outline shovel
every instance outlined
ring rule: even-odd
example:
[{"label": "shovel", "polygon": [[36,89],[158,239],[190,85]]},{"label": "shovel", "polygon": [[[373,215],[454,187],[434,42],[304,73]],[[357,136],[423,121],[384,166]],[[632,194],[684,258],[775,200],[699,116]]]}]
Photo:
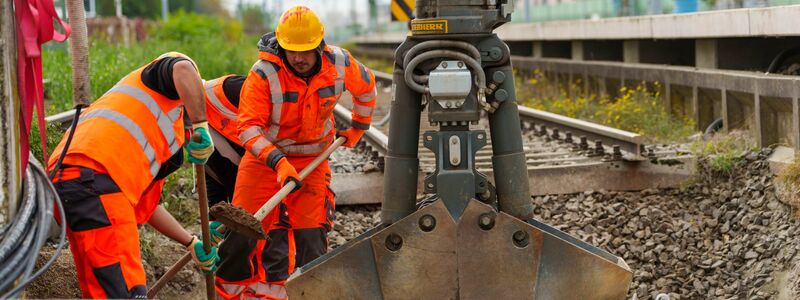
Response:
[{"label": "shovel", "polygon": [[[208,204],[207,191],[205,177],[205,170],[203,164],[194,164],[199,201],[199,207],[200,215],[203,246],[203,250],[208,253],[211,249],[209,222]],[[149,290],[147,295],[148,299],[152,299],[168,280],[161,282],[163,278],[171,279],[181,269],[175,267],[179,265],[182,266],[191,261],[191,253],[187,251],[188,252],[155,284],[159,288],[154,287]],[[214,273],[205,275],[207,299],[216,299]],[[192,137],[193,141],[197,142],[201,142],[201,136],[196,132]]]},{"label": "shovel", "polygon": [[[205,171],[205,166],[202,164],[194,164],[199,198],[199,209],[200,213],[203,248],[204,252],[208,253],[211,249],[210,231],[209,226],[208,202]],[[207,299],[209,300],[216,299],[215,284],[214,273],[205,274],[206,283]],[[201,137],[199,133],[195,133],[191,138],[196,142],[201,142]]]},{"label": "shovel", "polygon": [[[263,231],[261,221],[289,194],[292,192],[298,183],[291,181],[285,185],[273,196],[253,215],[251,215],[239,207],[235,207],[225,202],[220,202],[212,208],[212,215],[223,224],[217,230],[223,231],[229,228],[235,232],[256,239],[266,239],[266,235]],[[154,298],[160,289],[181,270],[184,265],[191,261],[191,253],[187,253],[178,261],[152,286],[148,292],[148,298]],[[339,137],[322,153],[318,156],[298,174],[300,182],[322,163],[322,161],[327,160],[331,153],[334,151],[347,140],[343,137]]]}]

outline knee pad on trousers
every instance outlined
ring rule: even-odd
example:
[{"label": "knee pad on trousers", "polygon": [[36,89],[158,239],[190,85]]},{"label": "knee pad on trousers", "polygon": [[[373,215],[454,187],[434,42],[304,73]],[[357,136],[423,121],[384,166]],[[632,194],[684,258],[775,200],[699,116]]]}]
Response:
[{"label": "knee pad on trousers", "polygon": [[220,264],[216,276],[227,281],[231,282],[247,280],[257,276],[258,272],[257,270],[258,266],[257,257],[258,253],[254,253],[258,241],[236,233],[231,231],[219,246]]}]

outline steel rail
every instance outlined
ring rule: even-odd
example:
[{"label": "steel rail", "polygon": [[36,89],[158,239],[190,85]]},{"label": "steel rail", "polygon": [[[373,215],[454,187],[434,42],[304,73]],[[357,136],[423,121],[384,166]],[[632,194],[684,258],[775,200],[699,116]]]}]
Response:
[{"label": "steel rail", "polygon": [[619,146],[621,151],[628,153],[634,157],[625,157],[631,159],[638,159],[642,158],[641,150],[644,138],[639,134],[613,128],[556,114],[530,108],[520,105],[518,108],[520,116],[523,120],[531,121],[538,125],[553,129],[559,129],[559,134],[565,134],[570,133],[576,139],[582,136],[595,142],[600,141],[606,146]]},{"label": "steel rail", "polygon": [[[522,120],[534,123],[536,125],[551,129],[558,129],[560,139],[569,132],[577,141],[582,136],[593,142],[599,141],[606,147],[611,147],[618,146],[623,153],[624,159],[633,160],[638,160],[642,158],[642,153],[641,149],[643,145],[644,137],[638,134],[590,122],[559,115],[518,105],[519,114]],[[390,74],[374,71],[376,81],[380,81],[386,83],[391,84],[392,78]],[[547,134],[553,134],[552,130]]]},{"label": "steel rail", "polygon": [[[617,129],[589,122],[542,111],[519,105],[518,109],[522,120],[532,122],[536,125],[552,129],[558,129],[560,134],[570,133],[577,140],[581,135],[592,141],[601,141],[603,145],[611,147],[615,145],[619,146],[621,151],[626,153],[625,157],[629,159],[638,159],[642,157],[641,149],[643,145],[644,138],[638,134]],[[388,137],[378,129],[371,127],[365,133],[363,138],[370,144],[374,146],[381,155],[385,155],[388,148]],[[334,110],[335,117],[349,125],[352,121],[350,110],[341,105],[337,104]],[[47,122],[64,123],[71,121],[74,114],[74,109],[45,118]],[[377,71],[373,71],[377,80],[389,86],[392,81],[392,75]]]},{"label": "steel rail", "polygon": [[[388,150],[388,137],[383,133],[379,130],[372,126],[364,132],[363,139],[368,143],[374,147],[381,155],[386,155]],[[336,118],[347,123],[348,125],[352,124],[351,111],[340,104],[337,104],[334,109],[334,114]]]}]

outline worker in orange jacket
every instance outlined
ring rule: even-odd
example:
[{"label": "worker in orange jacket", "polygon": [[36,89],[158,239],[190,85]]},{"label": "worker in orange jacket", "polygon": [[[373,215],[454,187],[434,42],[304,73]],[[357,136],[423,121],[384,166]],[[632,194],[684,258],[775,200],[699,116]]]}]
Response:
[{"label": "worker in orange jacket", "polygon": [[[297,170],[304,168],[330,145],[336,135],[346,138],[345,146],[353,148],[369,126],[377,95],[373,73],[345,50],[323,43],[324,28],[316,14],[306,7],[296,6],[284,12],[280,19],[275,32],[264,35],[259,42],[259,58],[250,71],[242,89],[239,110],[239,140],[248,151],[241,160],[232,203],[253,214],[285,184],[291,181],[299,182]],[[331,228],[334,215],[334,194],[330,189],[331,172],[326,160],[308,175],[294,192],[290,194],[261,222],[269,237],[268,241],[249,240],[232,233],[220,245],[221,264],[217,277],[217,296],[226,299],[251,298],[285,298],[284,282],[295,269],[324,254],[327,249],[327,233]],[[345,88],[353,95],[353,127],[341,132],[335,132],[333,109]]]},{"label": "worker in orange jacket", "polygon": [[[225,75],[225,76],[204,82],[206,98],[206,114],[208,119],[210,135],[215,146],[215,150],[209,158],[205,166],[206,183],[209,207],[223,201],[228,202],[232,201],[238,166],[245,151],[238,141],[238,114],[239,96],[246,76],[236,75]],[[224,234],[218,231],[221,222],[215,220],[210,223],[211,235],[215,242],[219,242],[224,238]]]},{"label": "worker in orange jacket", "polygon": [[146,298],[146,278],[141,259],[137,225],[147,223],[166,236],[183,245],[191,252],[196,263],[205,272],[213,272],[219,259],[214,246],[210,252],[204,252],[202,242],[182,227],[159,203],[165,177],[182,166],[184,156],[182,148],[186,139],[183,113],[184,107],[193,121],[191,126],[194,132],[200,135],[200,142],[190,141],[186,145],[191,163],[204,163],[215,149],[208,132],[202,85],[196,65],[188,56],[175,52],[169,52],[127,75],[81,114],[71,142],[61,165],[57,166],[57,161],[64,148],[65,138],[56,148],[48,164],[48,170],[55,175],[53,182],[64,208],[67,220],[57,220],[66,224],[70,247],[84,298]]}]

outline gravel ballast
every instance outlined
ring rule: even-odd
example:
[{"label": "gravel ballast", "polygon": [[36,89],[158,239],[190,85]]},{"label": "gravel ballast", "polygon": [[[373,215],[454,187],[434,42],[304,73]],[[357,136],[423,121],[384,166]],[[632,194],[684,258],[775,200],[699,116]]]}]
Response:
[{"label": "gravel ballast", "polygon": [[[774,178],[766,160],[771,150],[767,149],[760,152],[742,154],[742,161],[728,174],[715,173],[702,167],[697,179],[680,189],[654,189],[637,192],[588,191],[578,194],[534,197],[535,218],[625,259],[634,273],[634,279],[629,291],[629,298],[652,299],[662,293],[673,299],[797,299],[799,288],[797,254],[800,250],[800,242],[795,238],[800,232],[800,226],[793,209],[777,199],[773,182]],[[328,235],[333,248],[357,236],[380,222],[379,205],[366,206],[350,206],[337,209],[334,230]]]}]

